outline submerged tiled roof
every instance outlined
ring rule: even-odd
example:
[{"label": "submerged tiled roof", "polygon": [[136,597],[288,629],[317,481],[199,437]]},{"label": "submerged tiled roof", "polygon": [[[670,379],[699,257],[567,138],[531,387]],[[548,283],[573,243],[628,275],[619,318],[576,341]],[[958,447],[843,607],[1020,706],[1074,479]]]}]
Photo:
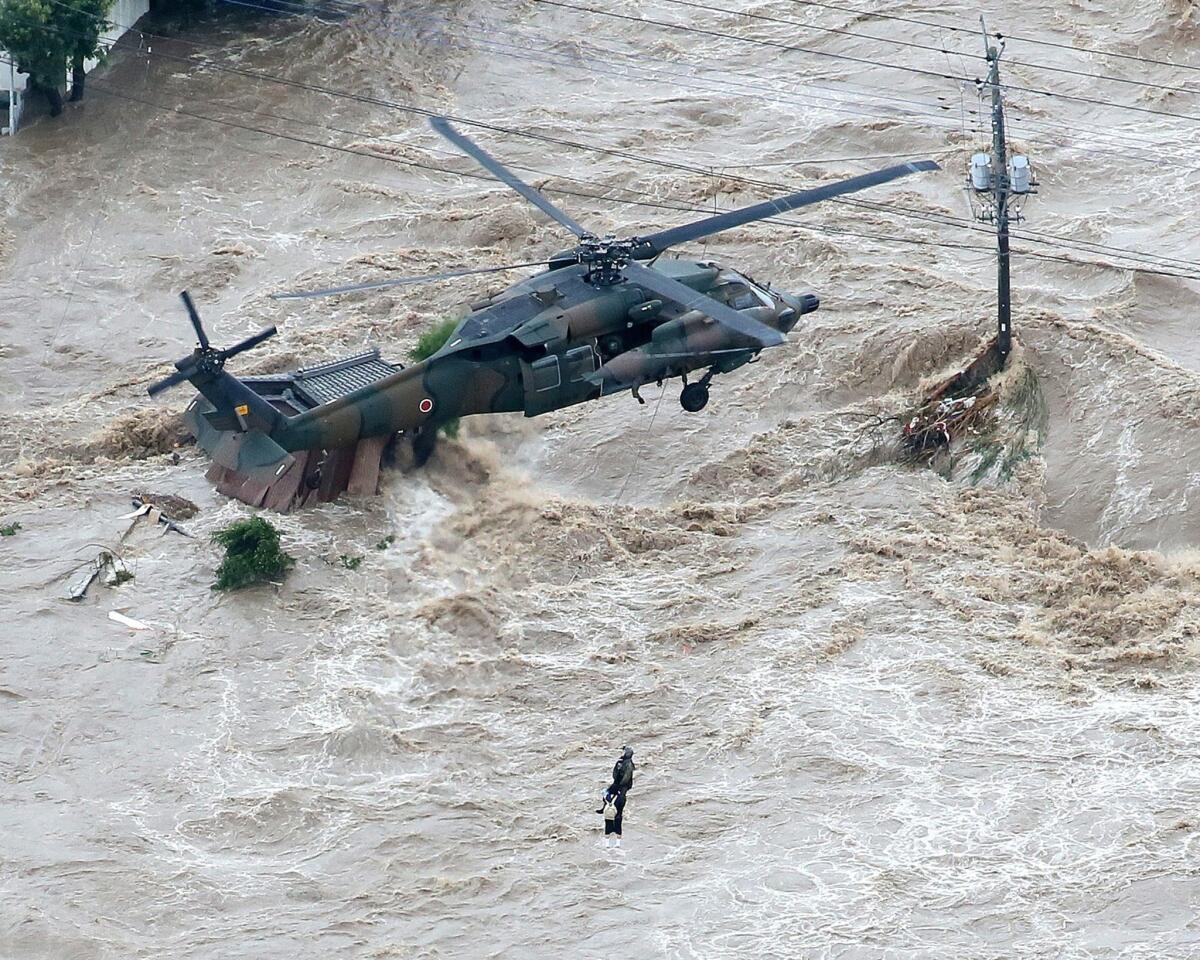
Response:
[{"label": "submerged tiled roof", "polygon": [[305,400],[315,406],[333,401],[396,373],[401,367],[380,359],[378,349],[323,365],[298,371],[293,376],[292,389]]}]

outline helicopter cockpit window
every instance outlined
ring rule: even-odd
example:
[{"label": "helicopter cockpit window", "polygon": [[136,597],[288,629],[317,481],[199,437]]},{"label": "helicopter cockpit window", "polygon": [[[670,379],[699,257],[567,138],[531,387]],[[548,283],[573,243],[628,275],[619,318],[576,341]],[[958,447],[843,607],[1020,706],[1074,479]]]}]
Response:
[{"label": "helicopter cockpit window", "polygon": [[539,391],[549,390],[559,387],[561,380],[559,364],[559,359],[555,354],[536,361],[531,364],[531,368],[534,390]]},{"label": "helicopter cockpit window", "polygon": [[721,284],[712,290],[710,295],[731,307],[740,310],[749,309],[771,305],[768,301],[759,293],[744,283],[735,281]]}]

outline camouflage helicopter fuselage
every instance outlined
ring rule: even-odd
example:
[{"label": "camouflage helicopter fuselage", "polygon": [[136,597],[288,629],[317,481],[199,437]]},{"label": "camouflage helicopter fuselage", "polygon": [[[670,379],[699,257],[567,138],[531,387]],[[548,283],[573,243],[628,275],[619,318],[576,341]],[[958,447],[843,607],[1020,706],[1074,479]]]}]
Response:
[{"label": "camouflage helicopter fuselage", "polygon": [[[595,286],[583,265],[572,263],[519,282],[493,298],[474,305],[437,354],[346,395],[293,416],[287,416],[240,380],[220,369],[191,380],[208,401],[191,406],[186,416],[200,443],[218,462],[246,474],[274,470],[290,451],[350,447],[365,438],[398,434],[429,440],[438,426],[454,419],[488,413],[521,412],[530,417],[625,390],[704,369],[699,400],[706,401],[708,380],[751,361],[763,345],[675,301],[665,301],[632,280]],[[816,296],[781,293],[711,261],[659,260],[652,270],[787,333],[802,315],[818,308]]]},{"label": "camouflage helicopter fuselage", "polygon": [[[224,371],[225,361],[274,335],[274,327],[223,351],[211,346],[189,296],[182,295],[200,346],[176,364],[177,371],[148,389],[151,395],[189,380],[205,398],[191,405],[186,416],[199,441],[217,463],[254,482],[281,476],[294,461],[289,452],[343,450],[368,439],[403,434],[411,437],[419,460],[429,453],[438,425],[470,415],[518,411],[534,416],[624,390],[636,391],[644,384],[678,376],[685,382],[679,402],[689,412],[705,407],[711,379],[751,361],[762,349],[782,344],[801,315],[818,307],[816,296],[780,294],[714,262],[662,259],[667,249],[939,166],[930,160],[908,162],[731,210],[650,234],[620,238],[589,231],[440,116],[430,120],[434,130],[578,239],[576,246],[552,256],[547,270],[474,307],[436,354],[408,368],[344,369],[340,387],[296,405],[300,378],[276,393],[256,389]],[[489,267],[277,295],[291,300],[492,272],[510,267]],[[705,370],[700,380],[687,383],[688,373]]]}]

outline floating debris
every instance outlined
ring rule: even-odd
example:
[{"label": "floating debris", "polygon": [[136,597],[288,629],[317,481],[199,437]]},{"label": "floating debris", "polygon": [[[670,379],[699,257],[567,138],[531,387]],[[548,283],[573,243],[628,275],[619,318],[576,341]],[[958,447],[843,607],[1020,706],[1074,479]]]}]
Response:
[{"label": "floating debris", "polygon": [[147,631],[152,629],[151,626],[143,622],[127,616],[117,611],[109,611],[108,616],[109,619],[130,629],[140,631]]},{"label": "floating debris", "polygon": [[111,551],[104,548],[94,559],[87,562],[81,567],[78,574],[67,584],[67,599],[76,602],[83,600],[91,586],[98,579],[107,586],[116,587],[134,579],[134,574],[120,557]]},{"label": "floating debris", "polygon": [[281,550],[279,534],[275,527],[262,517],[253,517],[236,522],[214,534],[212,539],[225,548],[225,557],[217,571],[217,580],[213,585],[213,590],[232,590],[271,580],[284,574],[294,563],[293,558]]},{"label": "floating debris", "polygon": [[154,492],[144,489],[135,489],[130,493],[134,503],[150,504],[158,508],[166,515],[177,521],[192,519],[199,511],[199,507],[188,499],[172,494]]},{"label": "floating debris", "polygon": [[986,390],[980,394],[941,399],[927,403],[913,414],[905,424],[902,430],[904,445],[912,454],[933,451],[948,446],[955,437],[971,432],[975,423],[985,411],[994,405],[996,397],[992,391]]},{"label": "floating debris", "polygon": [[170,517],[165,514],[159,507],[151,503],[144,502],[135,495],[132,499],[132,504],[136,509],[131,513],[122,515],[121,519],[136,519],[146,516],[165,527],[164,532],[173,531],[187,537],[192,537]]}]

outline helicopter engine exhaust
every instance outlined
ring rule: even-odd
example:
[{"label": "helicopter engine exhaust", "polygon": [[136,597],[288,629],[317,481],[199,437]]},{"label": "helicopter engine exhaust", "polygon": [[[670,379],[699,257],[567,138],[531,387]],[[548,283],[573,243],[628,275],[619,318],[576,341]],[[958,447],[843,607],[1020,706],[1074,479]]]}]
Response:
[{"label": "helicopter engine exhaust", "polygon": [[784,297],[789,306],[778,316],[784,332],[790,332],[794,327],[800,316],[816,311],[820,305],[820,298],[815,294],[809,293]]}]

